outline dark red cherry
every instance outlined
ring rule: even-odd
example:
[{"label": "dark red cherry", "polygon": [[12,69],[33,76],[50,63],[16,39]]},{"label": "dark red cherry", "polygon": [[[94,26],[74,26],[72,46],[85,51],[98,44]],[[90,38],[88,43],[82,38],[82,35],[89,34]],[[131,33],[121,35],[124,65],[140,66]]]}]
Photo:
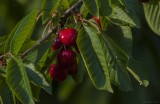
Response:
[{"label": "dark red cherry", "polygon": [[74,51],[70,50],[64,50],[60,52],[59,52],[57,56],[57,58],[59,66],[65,69],[69,68],[70,67],[75,63],[76,59],[76,55]]},{"label": "dark red cherry", "polygon": [[76,44],[76,40],[78,33],[75,29],[71,28],[66,28],[68,29],[63,29],[60,33],[59,38],[63,44],[67,45],[68,46],[75,45]]},{"label": "dark red cherry", "polygon": [[77,61],[68,69],[68,73],[71,75],[75,75],[77,72]]},{"label": "dark red cherry", "polygon": [[51,77],[55,80],[58,81],[62,81],[66,79],[67,75],[66,71],[61,69],[57,64],[52,64],[50,67],[50,68],[49,72]]},{"label": "dark red cherry", "polygon": [[62,43],[59,38],[55,38],[54,43],[53,41],[52,49],[55,50],[59,49],[62,45]]}]

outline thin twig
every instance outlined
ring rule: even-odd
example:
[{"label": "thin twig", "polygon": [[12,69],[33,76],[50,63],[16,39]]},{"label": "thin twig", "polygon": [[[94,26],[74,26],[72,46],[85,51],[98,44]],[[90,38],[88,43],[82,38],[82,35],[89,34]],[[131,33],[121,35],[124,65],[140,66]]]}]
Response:
[{"label": "thin twig", "polygon": [[51,32],[50,32],[43,38],[36,44],[24,52],[21,56],[22,59],[27,55],[38,46],[40,45],[50,37],[52,33],[56,31],[57,27],[56,25],[52,30]]},{"label": "thin twig", "polygon": [[[59,23],[61,27],[64,27],[64,25],[66,21],[69,16],[75,13],[78,13],[82,4],[83,4],[82,0],[81,0],[78,2],[70,8],[68,9],[67,10],[60,19]],[[44,38],[43,38],[36,44],[24,52],[21,56],[22,59],[26,57],[24,56],[26,56],[33,50],[38,46],[40,45],[48,39],[52,34],[53,33],[55,33],[57,29],[57,26],[53,27],[51,32],[47,33]]]}]

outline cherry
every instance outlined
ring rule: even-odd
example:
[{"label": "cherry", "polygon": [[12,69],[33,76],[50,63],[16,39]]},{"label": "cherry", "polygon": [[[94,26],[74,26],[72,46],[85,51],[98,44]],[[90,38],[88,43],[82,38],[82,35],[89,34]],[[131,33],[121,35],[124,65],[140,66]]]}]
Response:
[{"label": "cherry", "polygon": [[53,43],[52,48],[54,50],[55,50],[59,49],[62,45],[62,43],[59,38],[56,38]]},{"label": "cherry", "polygon": [[148,0],[139,0],[144,3],[150,1]]},{"label": "cherry", "polygon": [[77,72],[77,61],[68,69],[68,73],[71,75],[75,75]]},{"label": "cherry", "polygon": [[57,58],[59,66],[65,69],[69,68],[70,67],[75,63],[76,59],[76,55],[74,51],[70,50],[64,50],[60,52],[59,52],[57,56]]},{"label": "cherry", "polygon": [[52,64],[49,69],[51,69],[49,71],[50,75],[54,80],[58,81],[62,81],[66,79],[67,75],[67,73],[63,70],[56,64]]},{"label": "cherry", "polygon": [[93,16],[92,19],[94,19],[98,24],[101,29],[101,23],[99,18],[95,16]]},{"label": "cherry", "polygon": [[75,45],[76,44],[76,40],[78,33],[75,29],[71,28],[66,28],[68,29],[63,29],[60,33],[59,38],[63,44],[67,45],[68,46]]}]

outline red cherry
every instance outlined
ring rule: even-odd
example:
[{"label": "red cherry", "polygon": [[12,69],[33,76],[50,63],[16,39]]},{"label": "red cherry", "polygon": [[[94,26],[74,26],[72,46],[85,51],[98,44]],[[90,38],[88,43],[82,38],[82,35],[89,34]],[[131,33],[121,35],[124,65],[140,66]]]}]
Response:
[{"label": "red cherry", "polygon": [[144,3],[150,1],[148,0],[139,0]]},{"label": "red cherry", "polygon": [[50,75],[54,80],[58,81],[62,81],[66,79],[67,75],[68,74],[57,65],[56,64],[52,64],[50,67],[49,73],[50,71]]},{"label": "red cherry", "polygon": [[92,19],[94,19],[98,24],[101,29],[101,23],[99,18],[95,16],[93,16]]},{"label": "red cherry", "polygon": [[68,73],[71,75],[75,75],[77,72],[77,61],[68,69]]},{"label": "red cherry", "polygon": [[60,33],[59,38],[63,44],[67,45],[68,46],[75,45],[76,44],[76,40],[78,33],[75,29],[71,28],[69,28],[62,30]]},{"label": "red cherry", "polygon": [[76,59],[76,55],[74,51],[70,50],[64,50],[60,52],[59,52],[57,56],[57,58],[59,66],[66,69],[70,67],[75,63]]},{"label": "red cherry", "polygon": [[52,48],[54,50],[55,50],[59,49],[62,45],[62,43],[59,38],[56,38],[53,43]]}]

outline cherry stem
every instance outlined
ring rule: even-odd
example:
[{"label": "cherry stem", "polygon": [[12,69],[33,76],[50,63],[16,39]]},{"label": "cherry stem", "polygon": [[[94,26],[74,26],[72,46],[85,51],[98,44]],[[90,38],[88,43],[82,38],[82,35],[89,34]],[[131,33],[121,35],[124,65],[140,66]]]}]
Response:
[{"label": "cherry stem", "polygon": [[[68,17],[73,14],[78,13],[82,4],[83,4],[82,0],[79,1],[74,5],[68,9],[66,11],[60,19],[59,23],[61,27],[62,28],[63,28],[66,22]],[[26,56],[38,46],[40,45],[48,39],[52,34],[52,33],[56,33],[57,27],[59,26],[54,26],[51,31],[46,34],[45,37],[44,37],[36,44],[27,50],[23,53],[22,52],[21,58],[24,59],[25,57]]]}]

